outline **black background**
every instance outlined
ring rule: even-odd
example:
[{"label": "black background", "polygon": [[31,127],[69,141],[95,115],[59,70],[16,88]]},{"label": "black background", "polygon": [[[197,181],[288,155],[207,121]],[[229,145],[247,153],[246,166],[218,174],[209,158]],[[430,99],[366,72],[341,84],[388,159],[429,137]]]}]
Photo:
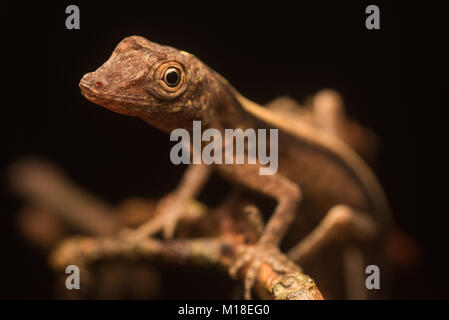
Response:
[{"label": "black background", "polygon": [[[186,3],[120,2],[79,2],[42,5],[36,8],[20,4],[8,4],[2,14],[4,77],[2,111],[2,148],[1,167],[3,177],[7,166],[24,155],[36,155],[51,160],[66,171],[79,185],[113,203],[130,196],[160,197],[175,186],[184,168],[172,165],[169,160],[170,143],[167,135],[152,128],[139,119],[118,115],[92,104],[80,95],[77,83],[83,74],[94,70],[104,62],[121,39],[132,34],[142,35],[152,41],[192,52],[225,77],[248,98],[263,104],[280,95],[287,94],[300,100],[322,88],[334,88],[343,94],[349,115],[374,130],[383,144],[376,171],[384,187],[399,225],[417,240],[423,248],[422,264],[396,274],[393,293],[393,298],[448,298],[448,271],[447,144],[446,102],[442,100],[447,91],[447,67],[443,45],[448,41],[442,30],[447,30],[447,8],[426,2],[344,2],[304,1],[287,4],[278,2],[230,3],[226,2]],[[2,246],[3,266],[1,295],[11,298],[50,298],[52,275],[46,266],[45,256],[38,253],[18,233],[14,215],[20,207],[20,200],[10,195],[2,176]],[[372,31],[365,29],[365,9],[368,4],[378,4],[381,12],[381,29]],[[65,7],[69,4],[78,4],[81,12],[81,30],[65,29]],[[219,178],[214,178],[203,197],[213,203],[227,187]],[[181,293],[177,298],[189,297],[187,293]]]}]

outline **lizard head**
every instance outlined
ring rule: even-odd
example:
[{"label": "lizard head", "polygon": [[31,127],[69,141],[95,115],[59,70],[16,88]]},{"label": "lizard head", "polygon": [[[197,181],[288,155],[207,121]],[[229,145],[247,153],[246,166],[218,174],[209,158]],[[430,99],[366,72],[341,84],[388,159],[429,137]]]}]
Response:
[{"label": "lizard head", "polygon": [[192,120],[201,120],[208,107],[212,103],[214,82],[211,70],[192,54],[171,47],[159,45],[139,36],[130,36],[121,41],[117,46],[108,60],[95,71],[84,75],[79,84],[82,94],[91,101],[118,113],[140,117],[154,126],[165,131],[169,131],[175,128],[192,126]]}]

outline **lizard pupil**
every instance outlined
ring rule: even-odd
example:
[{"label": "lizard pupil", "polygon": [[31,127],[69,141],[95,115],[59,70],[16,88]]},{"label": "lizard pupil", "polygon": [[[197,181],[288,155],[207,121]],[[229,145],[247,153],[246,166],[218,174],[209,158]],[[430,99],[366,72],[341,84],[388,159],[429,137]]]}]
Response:
[{"label": "lizard pupil", "polygon": [[175,87],[180,81],[180,70],[174,67],[170,67],[165,73],[165,75],[164,79],[167,85],[171,87]]}]

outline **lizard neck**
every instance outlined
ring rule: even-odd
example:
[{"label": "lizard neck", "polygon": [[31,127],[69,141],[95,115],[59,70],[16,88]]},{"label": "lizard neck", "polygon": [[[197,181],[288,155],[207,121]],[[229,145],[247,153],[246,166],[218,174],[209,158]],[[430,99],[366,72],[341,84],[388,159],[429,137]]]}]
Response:
[{"label": "lizard neck", "polygon": [[214,106],[210,109],[210,113],[206,115],[204,121],[207,127],[216,128],[222,130],[239,128],[243,130],[250,128],[256,129],[261,127],[262,124],[260,120],[252,114],[248,112],[236,95],[236,90],[228,82],[228,81],[219,74],[212,70],[210,70],[214,73],[214,77],[218,83],[216,84],[217,91],[214,96],[215,100],[212,104]]}]

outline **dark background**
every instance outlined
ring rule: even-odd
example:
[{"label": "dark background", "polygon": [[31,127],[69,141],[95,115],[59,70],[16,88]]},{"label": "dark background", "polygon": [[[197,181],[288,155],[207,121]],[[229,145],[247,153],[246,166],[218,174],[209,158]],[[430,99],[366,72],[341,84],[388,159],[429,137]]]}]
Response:
[{"label": "dark background", "polygon": [[[447,8],[426,2],[341,2],[305,1],[289,4],[274,2],[246,4],[224,2],[155,4],[150,1],[139,3],[130,1],[94,3],[76,1],[32,8],[21,4],[8,4],[2,13],[3,35],[3,68],[8,85],[3,87],[2,118],[3,122],[1,167],[3,176],[7,166],[24,155],[36,155],[51,160],[66,171],[77,184],[115,204],[129,196],[160,197],[176,186],[184,168],[172,165],[169,159],[170,144],[167,136],[138,119],[119,115],[90,103],[79,93],[78,82],[84,73],[92,71],[105,62],[120,39],[133,34],[141,35],[152,41],[192,52],[226,78],[247,97],[263,104],[282,94],[287,94],[301,101],[321,88],[334,88],[343,94],[349,115],[374,130],[383,144],[376,171],[385,189],[398,224],[421,245],[423,252],[420,265],[396,273],[393,291],[393,298],[447,298],[448,272],[447,145],[448,129],[442,96],[447,92],[447,78],[438,76],[447,74],[443,45],[448,39],[442,32],[447,29]],[[23,239],[17,229],[15,214],[20,207],[20,200],[10,195],[5,181],[2,176],[2,266],[2,295],[9,298],[50,298],[53,275],[46,267],[46,258]],[[81,12],[81,30],[65,30],[65,6],[77,3]],[[381,14],[381,29],[370,31],[365,28],[365,7],[370,4],[378,4]],[[227,187],[220,179],[215,177],[203,197],[214,203]]]}]

